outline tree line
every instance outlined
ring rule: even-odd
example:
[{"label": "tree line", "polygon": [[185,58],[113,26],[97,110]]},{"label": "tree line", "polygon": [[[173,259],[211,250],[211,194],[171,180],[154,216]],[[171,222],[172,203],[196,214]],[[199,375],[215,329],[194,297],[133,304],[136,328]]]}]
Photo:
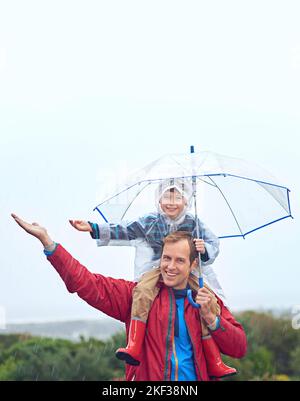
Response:
[{"label": "tree line", "polygon": [[[38,337],[25,334],[0,335],[0,381],[7,381],[76,381],[124,380],[124,363],[115,358],[115,350],[125,344],[125,332],[119,332],[106,341],[102,341],[92,338],[86,339],[82,337],[79,343],[67,340]],[[291,319],[287,317],[276,317],[269,313],[261,313],[253,311],[247,311],[235,316],[243,325],[247,334],[248,344],[248,353],[241,361],[224,356],[224,361],[237,368],[239,374],[226,379],[237,381],[262,380],[267,381],[300,380],[300,331],[292,328]]]}]

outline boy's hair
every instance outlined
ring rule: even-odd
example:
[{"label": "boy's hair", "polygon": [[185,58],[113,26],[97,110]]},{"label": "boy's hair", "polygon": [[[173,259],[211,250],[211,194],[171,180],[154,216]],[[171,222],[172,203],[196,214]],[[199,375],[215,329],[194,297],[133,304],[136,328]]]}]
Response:
[{"label": "boy's hair", "polygon": [[163,245],[162,252],[165,245],[165,244],[170,243],[176,243],[182,240],[187,240],[190,248],[190,257],[189,255],[191,265],[198,256],[198,252],[197,251],[194,243],[192,234],[186,231],[175,231],[168,235],[163,239]]}]

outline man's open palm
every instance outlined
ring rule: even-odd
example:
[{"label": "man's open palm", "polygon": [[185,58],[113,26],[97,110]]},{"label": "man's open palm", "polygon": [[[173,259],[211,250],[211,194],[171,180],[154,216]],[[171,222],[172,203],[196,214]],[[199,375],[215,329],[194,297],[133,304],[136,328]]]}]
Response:
[{"label": "man's open palm", "polygon": [[34,236],[39,239],[45,238],[47,236],[47,232],[45,228],[41,226],[37,223],[33,223],[31,224],[26,222],[20,218],[16,215],[12,213],[11,215],[20,227],[21,227],[28,233]]}]

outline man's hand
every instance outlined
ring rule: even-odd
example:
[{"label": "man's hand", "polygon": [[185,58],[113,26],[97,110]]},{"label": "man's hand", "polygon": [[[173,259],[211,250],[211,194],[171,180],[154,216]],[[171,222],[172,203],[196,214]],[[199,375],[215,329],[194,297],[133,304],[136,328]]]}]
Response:
[{"label": "man's hand", "polygon": [[12,213],[11,215],[20,227],[21,227],[28,233],[39,239],[45,247],[50,247],[54,244],[52,240],[48,234],[45,228],[41,226],[37,223],[33,223],[31,224],[26,222],[20,218],[16,215]]},{"label": "man's hand", "polygon": [[205,254],[206,249],[205,247],[205,243],[203,239],[194,239],[195,246],[197,251],[201,253],[201,254]]},{"label": "man's hand", "polygon": [[85,221],[79,220],[69,220],[70,224],[76,229],[80,231],[87,232],[92,232],[92,229],[89,223]]},{"label": "man's hand", "polygon": [[214,323],[216,318],[216,315],[212,312],[211,307],[213,299],[212,295],[208,289],[204,287],[199,289],[196,297],[195,300],[197,304],[201,305],[201,314],[206,323],[209,325]]}]

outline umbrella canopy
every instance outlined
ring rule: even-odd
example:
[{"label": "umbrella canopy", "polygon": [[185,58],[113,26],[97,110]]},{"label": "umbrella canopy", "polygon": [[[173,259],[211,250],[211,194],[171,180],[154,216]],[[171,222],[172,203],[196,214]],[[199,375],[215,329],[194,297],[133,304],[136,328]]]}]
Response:
[{"label": "umbrella canopy", "polygon": [[188,154],[172,154],[166,155],[154,161],[131,175],[125,183],[104,197],[94,209],[100,213],[104,221],[110,222],[135,219],[139,216],[155,210],[158,206],[157,189],[160,183],[170,180],[179,179],[185,182],[187,187],[192,185],[193,177],[196,184],[196,196],[198,217],[203,220],[219,238],[243,237],[255,231],[285,218],[292,217],[289,199],[289,189],[283,185],[264,169],[251,162],[210,152],[200,152]]}]

